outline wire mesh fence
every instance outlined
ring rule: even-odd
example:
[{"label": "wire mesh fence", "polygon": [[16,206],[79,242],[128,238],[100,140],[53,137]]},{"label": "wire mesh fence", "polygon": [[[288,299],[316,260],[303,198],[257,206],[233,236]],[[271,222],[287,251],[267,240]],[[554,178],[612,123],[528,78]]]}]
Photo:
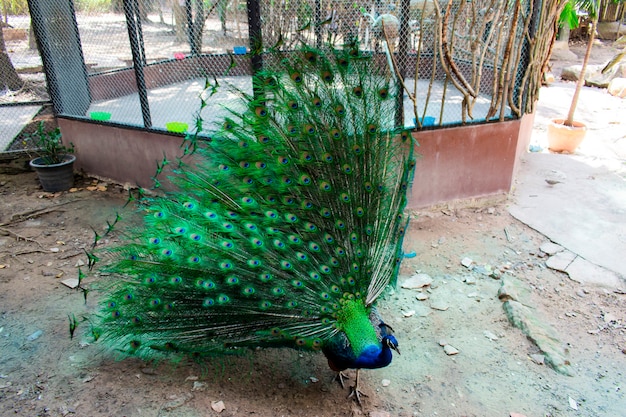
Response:
[{"label": "wire mesh fence", "polygon": [[[232,84],[252,94],[251,74],[262,67],[281,66],[278,58],[304,42],[321,47],[339,48],[357,44],[362,51],[380,56],[377,62],[388,67],[389,76],[395,79],[399,96],[396,122],[419,129],[515,118],[531,111],[554,34],[560,4],[558,0],[523,0],[512,2],[500,0],[425,0],[361,1],[297,0],[288,2],[217,0],[29,0],[30,15],[4,15],[5,19],[24,31],[25,36],[17,42],[4,39],[8,55],[21,80],[33,80],[28,95],[6,87],[0,98],[0,115],[7,109],[51,100],[57,114],[149,129],[182,131],[195,129],[198,117],[208,123],[223,113],[223,106],[233,106],[236,98],[229,89],[214,87]],[[19,142],[19,134],[0,123],[0,137]],[[200,114],[201,97],[209,101]],[[37,39],[38,49],[33,49],[33,38]],[[207,99],[207,86],[214,93]]]}]

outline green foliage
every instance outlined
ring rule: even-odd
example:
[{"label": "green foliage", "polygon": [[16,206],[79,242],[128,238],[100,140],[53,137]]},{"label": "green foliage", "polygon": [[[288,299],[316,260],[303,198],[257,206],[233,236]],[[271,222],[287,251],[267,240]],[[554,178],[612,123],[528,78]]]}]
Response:
[{"label": "green foliage", "polygon": [[571,0],[566,3],[564,8],[560,15],[559,20],[559,26],[568,25],[570,29],[574,29],[578,27],[579,23],[579,18],[578,20],[577,11],[573,0]]},{"label": "green foliage", "polygon": [[[598,17],[601,5],[599,0],[568,0],[565,5],[559,17],[559,26],[568,25],[570,29],[576,29],[579,25],[579,14],[585,14],[592,20]],[[618,3],[625,0],[613,0],[614,3]]]},{"label": "green foliage", "polygon": [[74,2],[75,8],[77,12],[93,13],[102,12],[110,12],[112,9],[112,0],[75,0]]},{"label": "green foliage", "polygon": [[3,14],[12,15],[25,15],[29,13],[28,5],[26,0],[3,0],[1,6],[0,12]]},{"label": "green foliage", "polygon": [[64,161],[64,156],[74,152],[74,145],[65,146],[62,141],[62,135],[59,128],[46,132],[43,121],[39,123],[37,130],[33,133],[25,136],[23,140],[23,144],[33,151],[36,155],[38,157],[42,158],[44,164],[49,165],[57,164]]},{"label": "green foliage", "polygon": [[586,13],[592,20],[598,17],[599,10],[600,6],[600,0],[573,0],[577,9]]}]

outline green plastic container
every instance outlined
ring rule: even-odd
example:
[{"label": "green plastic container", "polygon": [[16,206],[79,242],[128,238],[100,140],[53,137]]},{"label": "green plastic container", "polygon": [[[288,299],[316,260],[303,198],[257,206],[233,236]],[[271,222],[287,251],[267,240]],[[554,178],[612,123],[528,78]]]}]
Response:
[{"label": "green plastic container", "polygon": [[167,123],[166,124],[166,128],[169,132],[178,133],[182,133],[186,132],[188,128],[188,124],[187,123],[179,122],[169,122]]},{"label": "green plastic container", "polygon": [[107,112],[92,112],[91,111],[90,116],[92,120],[105,121],[109,120],[111,117],[111,113]]}]

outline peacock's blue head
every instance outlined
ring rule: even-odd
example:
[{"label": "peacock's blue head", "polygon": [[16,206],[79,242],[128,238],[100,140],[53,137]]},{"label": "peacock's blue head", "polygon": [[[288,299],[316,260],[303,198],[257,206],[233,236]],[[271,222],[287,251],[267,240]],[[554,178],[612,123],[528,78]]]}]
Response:
[{"label": "peacock's blue head", "polygon": [[399,354],[400,354],[400,352],[397,339],[392,335],[387,335],[382,338],[383,349],[386,348],[394,350]]}]

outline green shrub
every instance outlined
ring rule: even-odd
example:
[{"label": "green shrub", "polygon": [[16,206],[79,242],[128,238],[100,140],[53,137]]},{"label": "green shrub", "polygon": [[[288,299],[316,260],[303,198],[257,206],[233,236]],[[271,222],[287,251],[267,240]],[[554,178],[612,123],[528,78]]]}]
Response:
[{"label": "green shrub", "polygon": [[111,11],[112,0],[74,0],[75,10],[78,12],[90,13],[107,12]]}]

